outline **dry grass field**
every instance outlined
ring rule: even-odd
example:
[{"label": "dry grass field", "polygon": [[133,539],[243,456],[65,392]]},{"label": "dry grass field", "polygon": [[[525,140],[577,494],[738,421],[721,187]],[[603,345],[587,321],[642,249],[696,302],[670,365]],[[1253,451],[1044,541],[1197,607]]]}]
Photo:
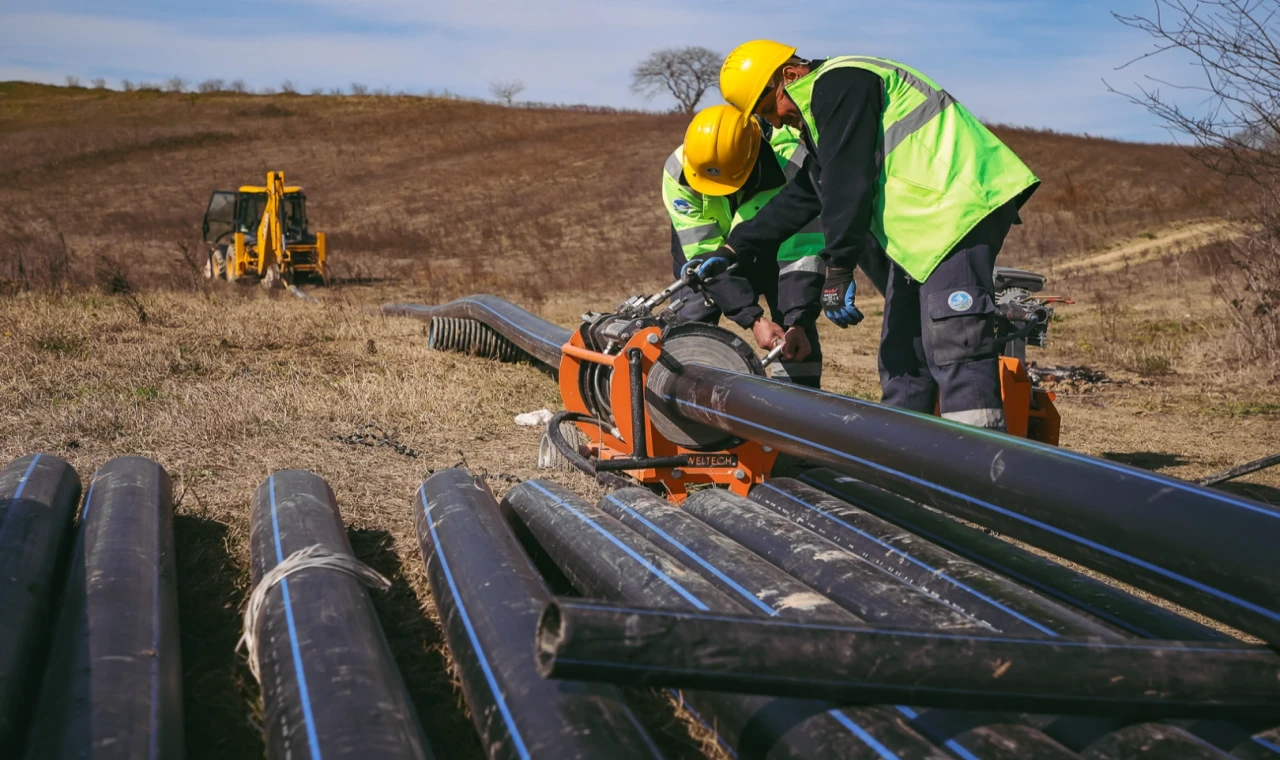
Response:
[{"label": "dry grass field", "polygon": [[[668,235],[656,189],[663,159],[682,136],[680,116],[504,108],[468,102],[389,97],[322,97],[116,93],[0,83],[0,459],[40,450],[68,458],[85,478],[111,456],[140,453],[160,461],[175,479],[188,753],[193,759],[261,756],[257,687],[234,649],[248,582],[248,502],[255,486],[276,468],[312,469],[332,484],[358,554],[395,583],[374,602],[439,757],[481,756],[450,678],[412,525],[411,497],[421,478],[460,462],[485,475],[499,496],[517,478],[534,477],[539,431],[513,426],[514,414],[559,405],[555,384],[536,368],[427,351],[422,323],[380,317],[371,308],[387,300],[434,302],[473,292],[495,292],[562,324],[661,284],[669,266]],[[1048,349],[1031,351],[1041,366],[1083,366],[1106,376],[1057,382],[1065,447],[1182,477],[1195,477],[1280,450],[1279,369],[1245,362],[1206,267],[1232,192],[1175,149],[1004,128],[1000,133],[1046,181],[1006,246],[1001,263],[1044,271],[1052,291],[1077,301],[1058,310]],[[200,221],[209,191],[260,181],[267,169],[283,169],[308,192],[313,228],[329,231],[337,277],[332,287],[308,289],[316,302],[198,279]],[[824,323],[828,389],[865,398],[876,398],[875,357],[880,310],[869,286],[863,289],[867,323],[845,332]],[[645,710],[674,756],[700,757],[699,740],[672,711],[651,704]],[[1273,471],[1231,488],[1280,504],[1280,476]],[[579,476],[551,474],[585,495],[591,491]],[[405,447],[365,445],[385,437]]]}]

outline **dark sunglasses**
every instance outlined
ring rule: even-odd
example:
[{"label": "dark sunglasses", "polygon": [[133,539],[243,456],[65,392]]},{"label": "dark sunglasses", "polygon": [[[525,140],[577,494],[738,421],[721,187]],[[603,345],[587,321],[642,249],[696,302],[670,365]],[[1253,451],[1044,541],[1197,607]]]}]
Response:
[{"label": "dark sunglasses", "polygon": [[750,113],[755,114],[758,112],[762,103],[767,96],[777,88],[776,84],[770,81],[762,91],[760,95],[755,102]]}]

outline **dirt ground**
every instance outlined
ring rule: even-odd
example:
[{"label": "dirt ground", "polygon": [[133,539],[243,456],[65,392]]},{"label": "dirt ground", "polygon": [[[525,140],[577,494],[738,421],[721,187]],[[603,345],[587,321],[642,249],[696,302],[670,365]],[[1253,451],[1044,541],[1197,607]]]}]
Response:
[{"label": "dirt ground", "polygon": [[[174,479],[188,754],[193,759],[262,756],[258,690],[235,648],[248,582],[248,505],[255,486],[278,468],[312,469],[332,485],[359,557],[394,581],[374,602],[423,723],[441,758],[479,758],[479,747],[450,676],[413,527],[412,497],[420,480],[439,469],[462,464],[486,476],[499,497],[516,478],[549,477],[591,496],[581,476],[535,470],[539,431],[514,425],[517,413],[561,407],[555,382],[537,368],[427,351],[424,324],[376,314],[376,305],[393,301],[433,302],[470,292],[490,290],[568,327],[587,309],[607,310],[627,296],[660,288],[669,262],[660,210],[645,200],[681,126],[668,116],[536,112],[531,116],[468,104],[353,101],[328,108],[310,100],[164,99],[122,103],[103,96],[45,102],[42,94],[0,114],[0,145],[14,155],[1,194],[0,248],[0,459],[47,451],[71,461],[86,484],[93,471],[115,455],[138,454],[160,461]],[[1057,308],[1047,349],[1030,349],[1030,360],[1053,373],[1065,447],[1178,477],[1197,478],[1280,450],[1280,372],[1244,361],[1201,254],[1226,227],[1212,212],[1219,200],[1175,150],[1013,130],[1004,134],[1046,180],[999,261],[1049,274],[1049,291],[1077,301]],[[333,288],[308,288],[316,303],[242,286],[191,283],[173,241],[198,249],[197,223],[208,189],[285,164],[302,175],[345,274]],[[822,322],[827,389],[861,398],[878,399],[875,354],[882,308],[867,285],[859,298],[868,320],[847,331]],[[701,741],[673,711],[650,703],[643,712],[673,757],[701,757]],[[1280,505],[1279,467],[1229,486],[1237,492]],[[102,277],[92,262],[116,262],[127,232],[134,285]],[[267,144],[253,129],[310,124],[286,145]],[[41,267],[77,259],[91,265],[44,281]],[[516,166],[518,180],[481,171],[492,159]],[[638,149],[605,165],[618,134]],[[551,162],[562,169],[543,185],[523,183]],[[70,185],[86,188],[76,204],[56,204]],[[455,192],[448,183],[460,175],[475,179]],[[139,274],[153,269],[170,272],[152,283]],[[453,129],[486,118],[480,130]]]}]

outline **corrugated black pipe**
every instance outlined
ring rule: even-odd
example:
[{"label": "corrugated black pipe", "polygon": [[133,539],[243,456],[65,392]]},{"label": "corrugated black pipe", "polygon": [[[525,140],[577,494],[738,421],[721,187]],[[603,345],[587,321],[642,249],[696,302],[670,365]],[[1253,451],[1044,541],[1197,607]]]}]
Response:
[{"label": "corrugated black pipe", "polygon": [[539,671],[547,676],[642,685],[699,688],[783,696],[812,696],[847,704],[895,702],[954,708],[1165,717],[1272,717],[1280,710],[1280,657],[1266,647],[1239,643],[1114,641],[1080,637],[1048,639],[879,629],[799,622],[706,612],[658,610],[582,600],[556,599],[540,619],[538,639]]},{"label": "corrugated black pipe", "polygon": [[108,462],[94,474],[86,498],[40,696],[27,745],[27,760],[67,760],[91,757],[95,760],[164,760],[183,757],[183,709],[173,541],[171,483],[162,466],[142,457],[119,457]]},{"label": "corrugated black pipe", "polygon": [[[634,488],[614,492],[600,499],[598,507],[648,539],[739,602],[750,613],[779,619],[859,625],[864,621],[687,512],[643,489]],[[879,733],[892,735],[895,722],[906,720],[914,732],[898,731],[918,743],[922,735],[959,755],[990,760],[1036,758],[1077,757],[1041,732],[1004,716],[967,711],[919,710],[901,705],[897,706],[850,708],[843,712],[863,726],[880,724]],[[911,744],[900,741],[895,745],[895,755],[912,755]],[[736,500],[722,505],[730,510],[740,506]],[[701,501],[707,498],[702,492],[694,496]]]},{"label": "corrugated black pipe", "polygon": [[[331,568],[309,567],[286,576],[270,589],[257,622],[258,654],[265,711],[264,725],[269,758],[282,760],[302,758],[432,758],[432,754],[380,626],[366,588],[355,577]],[[251,570],[255,587],[267,573],[296,552],[317,545],[334,553],[354,557],[333,493],[322,478],[306,471],[290,470],[273,473],[256,489],[251,506]]]},{"label": "corrugated black pipe", "polygon": [[1022,540],[1135,585],[1269,641],[1280,642],[1280,510],[1253,501],[1145,471],[998,433],[803,387],[697,365],[686,365],[681,373],[672,375],[668,386],[649,396],[663,399],[675,414],[825,465]]},{"label": "corrugated black pipe", "polygon": [[552,597],[503,519],[498,505],[485,483],[461,468],[439,471],[422,484],[414,504],[415,523],[433,597],[451,654],[459,669],[464,695],[488,757],[527,760],[531,758],[658,758],[662,757],[613,686],[540,679],[528,646],[540,613]]},{"label": "corrugated black pipe", "polygon": [[72,467],[57,456],[36,453],[11,461],[0,473],[0,611],[0,714],[0,747],[9,747],[18,756],[45,660],[55,600],[60,591],[72,540],[71,528],[81,492],[81,481]]},{"label": "corrugated black pipe", "polygon": [[430,306],[419,304],[387,304],[382,307],[382,313],[391,316],[405,316],[429,322],[434,317],[463,318],[476,320],[489,326],[535,359],[552,368],[558,368],[561,357],[561,347],[570,339],[571,331],[535,316],[503,299],[490,295],[473,295],[440,305]]},{"label": "corrugated black pipe", "polygon": [[[656,547],[593,506],[557,485],[534,479],[521,484],[506,494],[502,506],[517,515],[548,555],[581,593],[601,598],[670,609],[689,609],[742,614],[745,608]],[[685,692],[684,698],[743,760],[813,760],[847,758],[884,760],[897,756],[890,748],[903,733],[902,724],[864,725],[827,702],[795,699],[782,700],[731,694]],[[925,746],[919,753],[904,756],[940,759],[948,756]]]}]

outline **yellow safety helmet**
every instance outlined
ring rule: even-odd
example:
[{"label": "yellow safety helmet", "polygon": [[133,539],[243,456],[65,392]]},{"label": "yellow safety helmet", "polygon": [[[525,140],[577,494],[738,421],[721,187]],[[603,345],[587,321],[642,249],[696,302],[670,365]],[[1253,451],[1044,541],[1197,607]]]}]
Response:
[{"label": "yellow safety helmet", "polygon": [[719,196],[732,194],[744,185],[758,158],[762,136],[760,125],[754,118],[743,121],[741,113],[734,107],[727,105],[715,105],[702,110],[694,118],[687,129],[683,149],[683,169],[686,180],[695,191],[708,195]]},{"label": "yellow safety helmet", "polygon": [[727,56],[721,68],[719,82],[723,97],[743,114],[744,120],[749,120],[774,73],[795,54],[797,48],[768,40],[754,40],[740,45]]}]

